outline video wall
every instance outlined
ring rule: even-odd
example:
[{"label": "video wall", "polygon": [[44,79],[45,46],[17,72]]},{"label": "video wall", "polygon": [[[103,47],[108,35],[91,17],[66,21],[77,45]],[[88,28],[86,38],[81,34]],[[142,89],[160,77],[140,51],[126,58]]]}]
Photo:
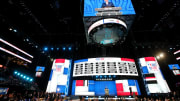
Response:
[{"label": "video wall", "polygon": [[105,58],[93,58],[78,60],[74,61],[73,77],[84,76],[89,76],[106,75],[117,75],[134,76],[138,76],[138,74],[137,69],[135,64],[134,59],[124,58],[115,58],[107,57]]},{"label": "video wall", "polygon": [[54,92],[59,93],[63,93],[64,95],[68,95],[69,87],[70,76],[71,66],[71,60],[63,59],[55,59],[53,62],[52,68],[49,79],[47,87],[46,92],[50,93]]},{"label": "video wall", "polygon": [[[141,95],[141,94],[137,80],[129,79],[127,80],[123,80],[107,81],[102,81],[86,80],[73,80],[72,89],[72,95],[74,95],[79,96],[77,95],[86,96],[104,96],[105,94],[105,88],[109,89],[109,95],[112,96],[129,96],[132,91],[131,95],[135,94],[136,95]],[[129,90],[131,89],[131,91]]]},{"label": "video wall", "polygon": [[116,15],[126,15],[135,14],[135,13],[131,0],[84,0],[84,14],[85,18],[87,16],[101,16]]},{"label": "video wall", "polygon": [[41,66],[36,66],[36,72],[35,76],[37,77],[41,77],[43,72],[45,71],[45,67]]},{"label": "video wall", "polygon": [[140,68],[142,73],[146,89],[146,90],[148,94],[153,93],[169,93],[170,91],[170,90],[164,77],[156,60],[155,57],[143,57],[145,58],[140,58],[139,61]]},{"label": "video wall", "polygon": [[169,66],[168,64],[170,71],[171,69],[174,75],[180,75],[180,66],[177,64],[171,64]]}]

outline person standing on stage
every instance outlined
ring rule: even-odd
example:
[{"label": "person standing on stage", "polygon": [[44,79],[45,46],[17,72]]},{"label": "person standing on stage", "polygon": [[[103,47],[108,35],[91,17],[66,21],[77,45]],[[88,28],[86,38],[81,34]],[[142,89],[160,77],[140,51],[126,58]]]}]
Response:
[{"label": "person standing on stage", "polygon": [[109,92],[109,90],[106,86],[105,89],[105,100],[109,101],[108,100]]},{"label": "person standing on stage", "polygon": [[109,0],[104,0],[106,1],[102,4],[101,8],[112,7],[114,7],[114,5],[111,1],[110,3]]}]

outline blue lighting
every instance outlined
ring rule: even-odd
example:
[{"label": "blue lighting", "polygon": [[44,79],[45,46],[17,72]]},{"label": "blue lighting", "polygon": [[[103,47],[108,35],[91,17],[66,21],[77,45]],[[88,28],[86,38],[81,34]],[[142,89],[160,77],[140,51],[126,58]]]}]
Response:
[{"label": "blue lighting", "polygon": [[22,77],[23,75],[24,74],[19,75]]},{"label": "blue lighting", "polygon": [[26,78],[26,76],[22,77],[25,78]]},{"label": "blue lighting", "polygon": [[44,47],[44,51],[47,51],[48,49],[48,47]]},{"label": "blue lighting", "polygon": [[106,78],[108,76],[105,75],[104,77]]},{"label": "blue lighting", "polygon": [[64,52],[66,49],[64,46],[63,48]]},{"label": "blue lighting", "polygon": [[59,48],[56,49],[59,50]]},{"label": "blue lighting", "polygon": [[114,79],[116,76],[117,75],[113,75]]},{"label": "blue lighting", "polygon": [[19,75],[20,75],[20,73],[16,74]]},{"label": "blue lighting", "polygon": [[28,80],[29,80],[29,77],[25,78]]},{"label": "blue lighting", "polygon": [[99,77],[102,78],[102,76]]},{"label": "blue lighting", "polygon": [[14,74],[17,74],[17,71],[15,71]]},{"label": "blue lighting", "polygon": [[55,48],[51,48],[52,52],[54,49]]},{"label": "blue lighting", "polygon": [[111,78],[111,75],[109,75],[109,78]]},{"label": "blue lighting", "polygon": [[30,79],[30,81],[33,81],[33,79]]},{"label": "blue lighting", "polygon": [[12,31],[17,32],[17,30],[15,29]]},{"label": "blue lighting", "polygon": [[69,51],[73,48],[69,47],[69,49],[68,47]]},{"label": "blue lighting", "polygon": [[95,77],[98,78],[98,76]]}]

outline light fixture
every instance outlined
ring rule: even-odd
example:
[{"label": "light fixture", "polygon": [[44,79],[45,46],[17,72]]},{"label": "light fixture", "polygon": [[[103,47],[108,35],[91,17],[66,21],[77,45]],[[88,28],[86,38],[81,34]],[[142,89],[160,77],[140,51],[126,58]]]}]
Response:
[{"label": "light fixture", "polygon": [[13,48],[19,51],[32,58],[33,58],[33,56],[22,50],[17,47],[6,41],[1,38],[0,37],[0,41]]}]

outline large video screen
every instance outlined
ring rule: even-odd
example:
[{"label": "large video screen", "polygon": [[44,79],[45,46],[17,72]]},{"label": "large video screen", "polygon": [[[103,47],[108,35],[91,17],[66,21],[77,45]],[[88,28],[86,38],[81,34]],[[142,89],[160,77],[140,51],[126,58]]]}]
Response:
[{"label": "large video screen", "polygon": [[74,61],[74,64],[73,77],[84,76],[89,76],[106,75],[117,75],[134,76],[138,76],[138,74],[137,69],[135,64],[134,59],[124,58],[115,58],[108,57],[104,58],[93,58],[78,60]]},{"label": "large video screen", "polygon": [[146,90],[148,94],[153,93],[169,93],[170,91],[170,90],[164,77],[160,69],[159,65],[156,60],[155,57],[143,57],[145,58],[140,58],[139,61],[140,67],[143,77],[144,82],[145,84]]},{"label": "large video screen", "polygon": [[131,0],[84,0],[84,16],[102,16],[117,15],[126,15],[135,14],[135,13]]},{"label": "large video screen", "polygon": [[37,66],[36,69],[36,71],[41,72],[39,71],[44,72],[45,68],[46,67],[41,66]]},{"label": "large video screen", "polygon": [[71,60],[63,59],[55,59],[53,62],[52,68],[49,79],[47,87],[46,92],[50,93],[54,92],[58,93],[62,93],[66,95],[68,95],[69,83],[70,76],[71,66]]},{"label": "large video screen", "polygon": [[[131,95],[135,94],[136,95],[141,95],[141,94],[137,80],[130,79],[128,80],[123,80],[107,81],[102,81],[86,80],[73,80],[72,89],[72,95],[74,95],[79,96],[77,95],[86,96],[104,96],[105,94],[105,88],[109,89],[109,95],[112,96],[129,96],[132,91]],[[131,90],[130,92],[130,88]]]},{"label": "large video screen", "polygon": [[168,64],[170,71],[171,69],[174,75],[180,75],[180,66],[177,64],[171,64],[169,66]]}]

